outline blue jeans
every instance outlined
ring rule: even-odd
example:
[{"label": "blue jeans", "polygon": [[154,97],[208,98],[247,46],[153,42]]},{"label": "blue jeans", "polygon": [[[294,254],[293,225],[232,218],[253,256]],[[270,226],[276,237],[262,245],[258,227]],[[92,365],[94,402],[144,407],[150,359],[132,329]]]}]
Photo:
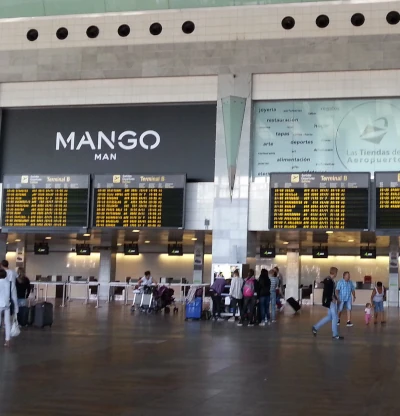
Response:
[{"label": "blue jeans", "polygon": [[351,298],[345,301],[341,301],[339,306],[339,310],[337,311],[342,312],[343,310],[345,305],[346,305],[346,309],[350,311],[352,310],[352,300]]},{"label": "blue jeans", "polygon": [[329,322],[330,320],[332,324],[332,332],[334,337],[338,336],[338,328],[337,323],[338,319],[337,308],[337,304],[333,302],[332,302],[329,309],[328,310],[327,316],[320,320],[314,327],[317,331],[323,326]]},{"label": "blue jeans", "polygon": [[270,296],[261,296],[259,301],[260,307],[261,317],[261,321],[263,322],[267,320],[268,322],[270,319],[270,309],[269,311]]},{"label": "blue jeans", "polygon": [[276,320],[276,292],[274,289],[274,291],[270,293],[271,312],[271,318],[272,320]]},{"label": "blue jeans", "polygon": [[377,313],[384,312],[384,306],[383,302],[384,301],[380,302],[373,301],[374,307],[374,312]]}]

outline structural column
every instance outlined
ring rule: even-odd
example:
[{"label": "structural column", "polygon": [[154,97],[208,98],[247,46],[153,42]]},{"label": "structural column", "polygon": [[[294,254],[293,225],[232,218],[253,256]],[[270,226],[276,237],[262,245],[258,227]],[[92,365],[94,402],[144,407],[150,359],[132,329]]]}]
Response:
[{"label": "structural column", "polygon": [[[116,260],[117,250],[115,238],[113,238],[110,236],[103,236],[102,238],[100,254],[99,271],[98,283],[107,283],[115,281],[116,273]],[[109,294],[110,293],[109,288],[107,285],[100,286],[98,293],[100,300],[108,300]]]},{"label": "structural column", "polygon": [[204,259],[205,243],[204,232],[202,235],[197,236],[197,240],[194,245],[194,259],[193,282],[195,284],[203,284],[204,266]]},{"label": "structural column", "polygon": [[286,275],[286,284],[285,299],[292,297],[297,300],[299,299],[300,272],[300,260],[299,251],[298,247],[292,246],[294,247],[289,246],[287,254]]},{"label": "structural column", "polygon": [[399,307],[399,254],[399,249],[398,236],[390,236],[389,253],[389,286],[388,299],[387,299],[389,306]]},{"label": "structural column", "polygon": [[213,264],[240,263],[246,263],[247,255],[248,213],[250,168],[251,114],[251,108],[252,74],[224,74],[218,76],[218,92],[215,167],[215,191],[213,215],[213,231],[212,260]]},{"label": "structural column", "polygon": [[7,248],[7,242],[8,234],[0,234],[0,261],[6,258]]}]

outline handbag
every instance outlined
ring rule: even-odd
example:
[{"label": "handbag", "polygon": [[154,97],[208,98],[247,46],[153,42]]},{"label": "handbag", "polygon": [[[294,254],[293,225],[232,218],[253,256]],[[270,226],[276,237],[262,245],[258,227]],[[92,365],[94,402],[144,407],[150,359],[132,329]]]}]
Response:
[{"label": "handbag", "polygon": [[20,330],[18,322],[16,316],[14,316],[12,320],[12,323],[10,333],[11,337],[15,337],[19,336],[21,331]]}]

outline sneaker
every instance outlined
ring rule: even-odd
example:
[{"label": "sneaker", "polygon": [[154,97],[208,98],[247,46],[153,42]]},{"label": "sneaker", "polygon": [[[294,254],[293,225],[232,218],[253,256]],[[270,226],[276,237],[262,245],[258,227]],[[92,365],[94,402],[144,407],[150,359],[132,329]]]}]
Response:
[{"label": "sneaker", "polygon": [[338,336],[333,336],[332,338],[336,340],[344,340],[344,337],[342,336],[336,335]]},{"label": "sneaker", "polygon": [[226,320],[225,319],[221,317],[219,317],[218,316],[217,321],[221,322]]},{"label": "sneaker", "polygon": [[264,321],[260,323],[259,326],[265,326],[266,324]]},{"label": "sneaker", "polygon": [[267,326],[268,325],[271,325],[271,321],[269,320],[270,321],[266,321]]},{"label": "sneaker", "polygon": [[237,325],[238,327],[242,327],[243,325],[243,323],[242,322],[238,322]]},{"label": "sneaker", "polygon": [[248,327],[254,327],[254,324],[250,323],[249,322]]},{"label": "sneaker", "polygon": [[312,330],[312,332],[315,337],[317,336],[317,330],[313,325]]},{"label": "sneaker", "polygon": [[229,322],[235,322],[235,317],[231,317],[228,321]]},{"label": "sneaker", "polygon": [[354,324],[350,321],[347,321],[347,327],[352,327],[353,325]]},{"label": "sneaker", "polygon": [[277,321],[276,320],[272,320],[271,323],[276,323]]},{"label": "sneaker", "polygon": [[340,325],[340,319],[338,319],[337,325]]}]

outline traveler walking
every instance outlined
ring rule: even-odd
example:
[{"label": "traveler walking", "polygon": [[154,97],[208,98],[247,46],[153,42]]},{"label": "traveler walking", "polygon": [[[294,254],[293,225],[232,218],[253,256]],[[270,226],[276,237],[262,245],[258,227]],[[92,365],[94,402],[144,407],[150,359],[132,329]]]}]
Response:
[{"label": "traveler walking", "polygon": [[262,269],[260,274],[259,281],[259,303],[261,315],[261,319],[260,326],[265,326],[266,324],[270,324],[270,293],[271,283],[267,269]]},{"label": "traveler walking", "polygon": [[313,335],[316,336],[318,331],[322,326],[331,321],[332,327],[333,339],[340,340],[344,339],[344,337],[340,336],[338,332],[337,317],[337,299],[335,291],[335,284],[334,279],[336,278],[338,270],[336,267],[330,267],[330,275],[323,280],[324,287],[323,292],[322,301],[322,305],[329,309],[326,317],[322,319],[316,324],[312,328]]},{"label": "traveler walking", "polygon": [[225,288],[226,284],[225,278],[224,278],[222,274],[218,274],[214,282],[211,286],[210,289],[212,300],[212,304],[213,316],[214,320],[218,320],[221,321],[225,320],[221,317],[221,309],[222,293]]},{"label": "traveler walking", "polygon": [[271,315],[271,322],[274,323],[276,322],[276,309],[277,295],[277,291],[279,287],[279,280],[276,269],[275,268],[270,271],[269,277],[270,279],[270,293]]},{"label": "traveler walking", "polygon": [[371,297],[371,302],[373,303],[374,307],[374,324],[378,324],[378,320],[380,317],[381,324],[385,324],[384,317],[384,307],[383,303],[386,299],[386,291],[382,283],[382,282],[379,281],[373,291]]},{"label": "traveler walking", "polygon": [[243,294],[243,286],[244,282],[240,275],[239,271],[235,269],[231,283],[229,295],[231,300],[230,306],[233,308],[233,316],[228,320],[235,323],[237,310],[239,310],[239,314],[241,314]]},{"label": "traveler walking", "polygon": [[354,283],[350,279],[350,273],[347,271],[343,273],[343,278],[337,283],[336,288],[336,294],[338,301],[339,306],[338,311],[339,312],[338,319],[338,326],[340,323],[341,313],[342,313],[344,306],[346,306],[347,314],[347,327],[351,327],[354,325],[351,321],[351,315],[352,305],[356,298],[355,293],[355,287]]},{"label": "traveler walking", "polygon": [[2,320],[1,316],[4,311],[5,340],[5,347],[9,346],[11,335],[11,316],[10,309],[12,300],[14,303],[14,313],[18,313],[18,303],[17,298],[16,287],[14,282],[8,280],[7,276],[7,272],[3,269],[0,270],[0,325]]},{"label": "traveler walking", "polygon": [[254,270],[250,269],[247,277],[244,282],[243,289],[243,304],[241,314],[241,318],[237,326],[242,326],[246,315],[248,312],[249,326],[250,327],[254,326],[254,311],[257,299],[256,284],[256,280],[254,276]]}]

